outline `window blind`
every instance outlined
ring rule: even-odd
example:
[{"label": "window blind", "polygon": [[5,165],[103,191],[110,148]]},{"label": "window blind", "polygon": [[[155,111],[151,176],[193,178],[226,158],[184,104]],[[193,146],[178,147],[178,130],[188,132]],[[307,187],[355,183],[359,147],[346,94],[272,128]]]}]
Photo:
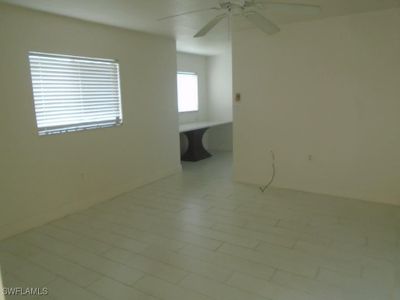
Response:
[{"label": "window blind", "polygon": [[39,135],[55,134],[59,133],[114,126],[122,124],[122,114],[120,89],[119,66],[118,62],[114,60],[85,58],[81,57],[30,52],[29,57],[31,72],[34,101],[38,131]]}]

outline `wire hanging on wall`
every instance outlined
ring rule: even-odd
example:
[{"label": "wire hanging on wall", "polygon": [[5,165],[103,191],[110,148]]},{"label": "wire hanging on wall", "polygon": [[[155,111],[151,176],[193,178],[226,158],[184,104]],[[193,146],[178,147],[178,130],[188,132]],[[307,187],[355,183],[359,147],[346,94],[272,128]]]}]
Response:
[{"label": "wire hanging on wall", "polygon": [[263,193],[270,187],[273,182],[275,178],[276,172],[275,159],[275,155],[273,151],[271,149],[272,163],[272,175],[270,180],[265,186],[261,186],[260,189]]}]

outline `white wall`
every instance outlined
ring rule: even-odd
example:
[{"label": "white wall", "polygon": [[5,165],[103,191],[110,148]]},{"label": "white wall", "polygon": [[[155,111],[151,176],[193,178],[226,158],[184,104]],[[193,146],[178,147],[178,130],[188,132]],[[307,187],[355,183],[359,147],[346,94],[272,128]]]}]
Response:
[{"label": "white wall", "polygon": [[[0,4],[0,147],[0,239],[112,197],[159,178],[178,171],[180,167],[176,94],[176,57],[175,42],[169,39],[21,9]],[[120,63],[124,125],[119,127],[52,136],[39,137],[36,132],[30,76],[27,53],[31,50],[94,57],[118,59]]]},{"label": "white wall", "polygon": [[209,103],[208,107],[209,119],[215,121],[232,121],[232,53],[230,48],[219,55],[209,57],[207,62],[208,72],[208,81]]},{"label": "white wall", "polygon": [[235,37],[233,59],[234,91],[242,93],[242,102],[235,105],[234,119],[235,123],[234,150],[235,177],[238,181],[260,184],[267,182],[271,173],[270,148],[276,152],[277,162],[277,174],[275,186],[382,202],[400,204],[400,60],[400,9],[381,11],[284,26],[278,35],[267,37],[255,30],[239,32]]},{"label": "white wall", "polygon": [[[232,122],[232,110],[232,53],[230,47],[225,50],[225,52],[219,55],[209,57],[207,62],[208,72],[208,83],[209,100],[208,109],[209,119],[213,121],[223,121]],[[210,128],[207,134],[208,142],[208,146],[211,150],[226,151],[232,151],[233,145],[232,137],[233,139],[232,124],[228,124],[211,128]]]}]

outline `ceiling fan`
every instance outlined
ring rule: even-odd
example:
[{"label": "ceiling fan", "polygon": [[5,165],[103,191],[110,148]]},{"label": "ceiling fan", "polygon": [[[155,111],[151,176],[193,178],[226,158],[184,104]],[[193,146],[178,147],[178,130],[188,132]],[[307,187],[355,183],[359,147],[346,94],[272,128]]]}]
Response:
[{"label": "ceiling fan", "polygon": [[259,11],[262,10],[266,10],[279,12],[298,13],[313,15],[318,15],[321,11],[321,7],[317,5],[313,5],[296,3],[276,2],[259,0],[233,0],[229,1],[223,0],[219,0],[219,6],[203,9],[189,11],[174,15],[161,18],[159,21],[161,21],[186,15],[208,11],[222,12],[209,22],[194,35],[194,38],[199,38],[206,35],[218,24],[227,17],[234,16],[242,16],[246,18],[258,28],[267,34],[274,34],[280,31],[280,28],[275,24],[263,16]]}]

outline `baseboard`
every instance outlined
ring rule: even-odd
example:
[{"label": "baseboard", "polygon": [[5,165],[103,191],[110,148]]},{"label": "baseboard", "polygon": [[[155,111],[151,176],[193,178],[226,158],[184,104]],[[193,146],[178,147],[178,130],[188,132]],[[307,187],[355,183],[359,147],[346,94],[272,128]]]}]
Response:
[{"label": "baseboard", "polygon": [[115,188],[113,192],[104,192],[104,197],[101,199],[87,199],[83,202],[81,199],[69,202],[62,205],[45,210],[40,214],[32,216],[23,216],[14,222],[0,227],[0,241],[18,234],[43,225],[66,216],[89,208],[99,203],[110,200],[142,186],[146,185],[178,173],[182,171],[182,166],[181,165],[169,170],[156,173],[153,177],[133,182],[135,183],[125,184]]},{"label": "baseboard", "polygon": [[[271,188],[286,190],[296,192],[306,193],[311,194],[338,198],[351,200],[355,201],[359,201],[385,205],[400,206],[400,203],[394,199],[393,200],[389,199],[384,199],[386,200],[379,201],[368,199],[357,197],[350,195],[334,193],[330,193],[317,191],[313,191],[304,189],[295,188],[283,186],[272,184]],[[240,178],[234,177],[234,182],[253,186],[256,188],[263,186],[263,184],[259,184]]]}]

